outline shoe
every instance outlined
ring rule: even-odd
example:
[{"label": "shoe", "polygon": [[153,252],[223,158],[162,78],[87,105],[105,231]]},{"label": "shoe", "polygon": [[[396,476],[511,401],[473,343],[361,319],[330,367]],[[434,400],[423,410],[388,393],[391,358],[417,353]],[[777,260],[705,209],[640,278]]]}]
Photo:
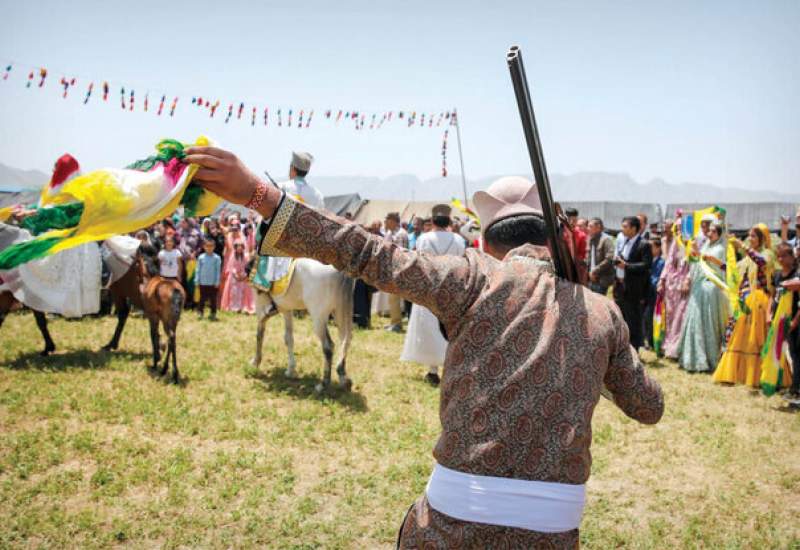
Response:
[{"label": "shoe", "polygon": [[390,325],[385,328],[385,330],[396,333],[402,333],[403,331],[402,326],[399,324],[393,324],[395,325]]},{"label": "shoe", "polygon": [[440,378],[438,374],[432,373],[430,372],[425,375],[425,380],[433,386],[438,386],[440,382]]}]

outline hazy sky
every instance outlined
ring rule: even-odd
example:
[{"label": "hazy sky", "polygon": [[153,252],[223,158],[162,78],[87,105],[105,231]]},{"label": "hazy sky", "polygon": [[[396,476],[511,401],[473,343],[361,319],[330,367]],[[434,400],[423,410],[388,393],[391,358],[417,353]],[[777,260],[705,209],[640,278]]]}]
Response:
[{"label": "hazy sky", "polygon": [[[460,114],[467,177],[530,172],[504,55],[510,44],[522,46],[549,170],[560,173],[597,170],[629,173],[641,182],[658,176],[673,182],[690,181],[749,188],[796,190],[800,179],[800,6],[799,1],[466,2],[258,2],[148,2],[49,2],[0,0],[0,60],[17,62],[8,80],[0,82],[0,163],[49,171],[55,157],[68,150],[87,168],[121,165],[146,155],[161,136],[187,140],[203,132],[239,154],[251,167],[284,175],[291,149],[307,149],[317,156],[316,175],[387,175],[410,172],[423,178],[439,175],[442,130],[392,125],[372,132],[332,126],[321,119],[324,109],[440,111],[455,106]],[[306,130],[249,125],[249,110],[254,101],[260,108],[315,108],[315,122]],[[157,117],[151,112],[161,92],[181,96],[175,117]],[[51,71],[45,89],[24,89],[28,65],[43,65]],[[215,119],[189,105],[193,94],[223,101]],[[124,113],[119,106],[119,83],[136,91],[136,111]],[[247,103],[243,120],[224,125],[224,111],[230,101]],[[68,98],[62,100],[58,80],[63,76],[79,78]],[[448,158],[451,175],[458,174],[455,140],[451,138]],[[103,79],[113,82],[108,104],[100,100]],[[96,83],[92,99],[85,107],[82,102],[90,78]],[[141,113],[141,102],[149,88],[151,113]]]}]

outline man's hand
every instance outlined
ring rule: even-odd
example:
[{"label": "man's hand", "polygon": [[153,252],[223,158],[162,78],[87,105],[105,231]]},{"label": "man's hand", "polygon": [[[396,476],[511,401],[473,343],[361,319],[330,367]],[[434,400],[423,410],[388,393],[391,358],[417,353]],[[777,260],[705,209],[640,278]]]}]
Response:
[{"label": "man's hand", "polygon": [[184,162],[198,165],[200,168],[194,177],[195,181],[211,192],[234,204],[245,205],[251,198],[256,187],[260,180],[232,153],[215,147],[196,146],[187,148]]},{"label": "man's hand", "polygon": [[592,282],[597,282],[598,278],[597,274],[595,272],[591,272],[589,276],[590,276],[591,283]]},{"label": "man's hand", "polygon": [[800,291],[800,279],[796,278],[792,279],[782,282],[780,285],[790,291]]}]

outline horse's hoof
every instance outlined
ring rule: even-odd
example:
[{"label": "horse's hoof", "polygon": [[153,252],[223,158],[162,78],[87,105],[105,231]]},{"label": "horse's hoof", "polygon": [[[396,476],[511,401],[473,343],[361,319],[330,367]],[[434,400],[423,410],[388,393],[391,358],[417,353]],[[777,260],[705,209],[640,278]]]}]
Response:
[{"label": "horse's hoof", "polygon": [[319,383],[315,386],[314,390],[317,395],[321,395],[322,394],[326,391],[327,387],[324,383]]},{"label": "horse's hoof", "polygon": [[43,357],[47,357],[50,355],[51,351],[46,349],[41,352],[40,351],[40,356]]},{"label": "horse's hoof", "polygon": [[339,381],[341,382],[339,383],[340,387],[343,391],[350,392],[352,388],[352,380],[348,378],[345,378]]},{"label": "horse's hoof", "polygon": [[285,377],[290,379],[294,379],[298,378],[298,376],[295,370],[293,369],[287,369],[285,372]]},{"label": "horse's hoof", "polygon": [[255,357],[250,361],[250,365],[255,368],[257,368],[260,366],[261,360],[260,358]]}]

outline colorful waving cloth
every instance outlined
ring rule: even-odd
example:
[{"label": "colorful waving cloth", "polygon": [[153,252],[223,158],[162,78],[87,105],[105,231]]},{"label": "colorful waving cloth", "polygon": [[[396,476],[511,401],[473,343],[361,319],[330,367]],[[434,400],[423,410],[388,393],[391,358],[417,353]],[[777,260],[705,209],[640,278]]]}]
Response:
[{"label": "colorful waving cloth", "polygon": [[[760,382],[762,391],[766,396],[771,396],[780,388],[788,383],[787,368],[787,363],[783,353],[783,345],[790,330],[793,292],[778,290],[782,294],[779,299],[764,347],[761,354],[762,361]],[[800,368],[796,364],[793,368]]]},{"label": "colorful waving cloth", "polygon": [[[183,163],[184,149],[189,145],[166,138],[156,145],[157,154],[134,163],[124,169],[101,169],[66,181],[56,190],[45,190],[42,197],[46,207],[40,208],[36,214],[26,219],[23,226],[38,237],[32,240],[12,246],[0,252],[0,270],[7,270],[32,260],[42,258],[87,242],[103,240],[115,235],[134,232],[170,215],[180,206],[184,206],[187,216],[201,216],[211,214],[221,199],[190,182],[199,167]],[[209,145],[209,139],[201,135],[194,145]]]}]

